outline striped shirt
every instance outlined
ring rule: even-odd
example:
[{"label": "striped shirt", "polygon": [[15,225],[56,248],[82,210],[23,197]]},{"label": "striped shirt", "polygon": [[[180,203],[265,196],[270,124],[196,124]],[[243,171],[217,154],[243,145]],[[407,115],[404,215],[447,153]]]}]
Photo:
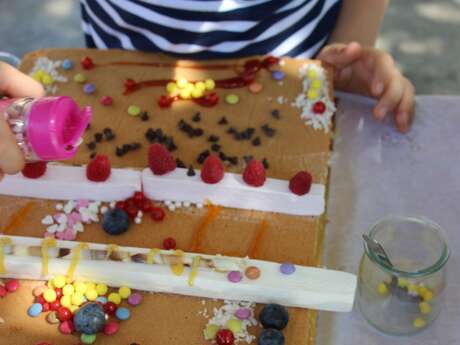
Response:
[{"label": "striped shirt", "polygon": [[201,59],[241,57],[253,55],[266,55],[300,57],[307,58],[312,57],[324,46],[336,23],[342,0],[81,0],[82,25],[88,47],[104,49],[114,48],[155,52],[163,52],[186,58]]}]

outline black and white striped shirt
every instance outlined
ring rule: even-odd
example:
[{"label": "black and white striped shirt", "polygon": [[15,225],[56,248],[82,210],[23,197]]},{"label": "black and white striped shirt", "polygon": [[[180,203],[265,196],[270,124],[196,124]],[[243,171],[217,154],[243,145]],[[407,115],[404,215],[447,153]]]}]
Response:
[{"label": "black and white striped shirt", "polygon": [[94,47],[102,49],[115,48],[156,52],[163,52],[183,57],[201,59],[238,57],[270,54],[276,56],[313,57],[326,42],[335,25],[340,10],[341,0],[81,0],[82,18],[82,25],[88,47]]}]

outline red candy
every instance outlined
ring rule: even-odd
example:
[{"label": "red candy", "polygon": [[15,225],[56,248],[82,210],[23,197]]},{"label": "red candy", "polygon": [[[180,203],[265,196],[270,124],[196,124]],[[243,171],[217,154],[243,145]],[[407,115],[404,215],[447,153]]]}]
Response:
[{"label": "red candy", "polygon": [[316,101],[312,107],[312,109],[313,113],[318,114],[323,114],[325,112],[326,108],[325,103],[321,101]]},{"label": "red candy", "polygon": [[205,183],[212,184],[218,183],[223,178],[224,174],[224,168],[222,163],[218,156],[211,154],[206,159],[204,163],[203,168],[201,171],[201,178]]},{"label": "red candy", "polygon": [[169,238],[164,239],[163,244],[163,248],[166,250],[175,250],[176,248],[176,242],[173,238],[169,237]]},{"label": "red candy", "polygon": [[158,222],[163,220],[165,216],[165,213],[163,209],[159,207],[153,207],[151,210],[151,217],[153,220]]},{"label": "red candy", "polygon": [[13,279],[8,281],[5,283],[5,287],[9,293],[14,292],[19,288],[20,284],[19,285],[19,280],[15,279]]},{"label": "red candy", "polygon": [[232,331],[228,329],[222,329],[218,331],[216,335],[216,343],[219,345],[233,345],[234,343],[234,336]]},{"label": "red candy", "polygon": [[169,151],[161,145],[157,143],[150,146],[148,156],[149,166],[152,171],[154,175],[163,175],[167,173],[176,169],[176,161]]},{"label": "red candy", "polygon": [[115,313],[117,309],[117,305],[115,303],[108,301],[110,302],[105,303],[103,307],[104,310],[106,314],[111,315],[115,314]]},{"label": "red candy", "polygon": [[105,335],[112,335],[118,332],[119,328],[119,324],[117,322],[113,321],[108,321],[105,326],[103,331]]},{"label": "red candy", "polygon": [[134,206],[127,206],[126,210],[125,210],[128,215],[130,219],[135,219],[137,215],[138,211],[138,209]]},{"label": "red candy", "polygon": [[72,317],[72,313],[70,310],[62,306],[57,309],[57,318],[62,322],[70,320]]},{"label": "red candy", "polygon": [[81,60],[81,65],[83,69],[88,70],[93,68],[94,66],[94,64],[91,58],[87,56]]},{"label": "red candy", "polygon": [[8,292],[6,288],[2,285],[0,285],[0,298],[2,298],[6,296]]},{"label": "red candy", "polygon": [[56,288],[54,289],[56,293],[56,299],[59,300],[60,300],[63,295],[62,289],[60,288]]},{"label": "red candy", "polygon": [[57,311],[60,307],[61,305],[59,300],[55,300],[55,301],[50,303],[49,306],[50,304],[50,310],[53,311]]},{"label": "red candy", "polygon": [[141,210],[146,213],[148,213],[152,211],[152,206],[153,208],[151,201],[147,199],[145,199],[142,203]]},{"label": "red candy", "polygon": [[133,79],[126,79],[124,83],[125,91],[125,93],[127,93],[131,91],[133,91],[137,84]]},{"label": "red candy", "polygon": [[272,56],[267,56],[262,62],[262,66],[267,69],[274,65],[279,63],[279,58]]},{"label": "red candy", "polygon": [[46,312],[50,311],[50,304],[46,302],[47,303],[43,303],[42,306],[42,312]]},{"label": "red candy", "polygon": [[139,191],[138,191],[136,192],[135,192],[133,197],[136,207],[141,208],[145,199],[145,197],[143,193]]},{"label": "red candy", "polygon": [[247,184],[255,187],[259,187],[263,185],[265,183],[266,177],[264,165],[259,161],[252,159],[246,167],[243,173],[243,179]]},{"label": "red candy", "polygon": [[47,163],[43,161],[39,161],[37,162],[29,163],[25,164],[24,169],[23,167],[22,173],[25,177],[33,179],[39,178],[45,174],[47,167]]},{"label": "red candy", "polygon": [[174,100],[174,98],[167,96],[163,95],[159,97],[158,104],[161,108],[166,108],[170,107]]},{"label": "red candy", "polygon": [[289,189],[295,194],[299,195],[303,195],[309,192],[311,187],[312,182],[312,178],[311,174],[306,171],[300,171],[290,179],[289,184]]},{"label": "red candy", "polygon": [[47,303],[43,296],[43,294],[40,295],[36,297],[36,302],[41,304],[44,305],[42,304]]},{"label": "red candy", "polygon": [[115,209],[116,208],[124,210],[126,208],[126,204],[125,201],[117,201],[115,205]]},{"label": "red candy", "polygon": [[196,98],[192,100],[196,101],[194,102],[202,106],[208,107],[212,107],[216,105],[217,104],[219,100],[219,97],[216,92],[212,92],[200,98]]},{"label": "red candy", "polygon": [[68,335],[72,333],[75,330],[73,322],[71,320],[67,320],[63,322],[59,325],[59,331],[64,334]]},{"label": "red candy", "polygon": [[113,101],[112,97],[108,96],[102,96],[100,99],[100,103],[105,106],[108,106],[112,105]]},{"label": "red candy", "polygon": [[111,173],[111,165],[108,156],[104,155],[98,155],[87,165],[86,174],[88,180],[95,182],[101,182],[106,181],[109,177]]}]

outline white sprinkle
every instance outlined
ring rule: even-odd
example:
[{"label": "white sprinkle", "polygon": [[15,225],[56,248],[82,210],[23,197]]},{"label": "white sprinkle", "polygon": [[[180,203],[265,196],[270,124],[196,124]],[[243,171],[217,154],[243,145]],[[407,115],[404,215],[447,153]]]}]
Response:
[{"label": "white sprinkle", "polygon": [[47,228],[47,232],[52,233],[53,233],[57,232],[58,228],[58,226],[59,225],[55,224],[53,225],[52,225],[48,227]]},{"label": "white sprinkle", "polygon": [[82,232],[84,231],[84,227],[82,223],[80,222],[78,222],[73,225],[73,230],[76,232]]},{"label": "white sprinkle", "polygon": [[109,205],[111,209],[115,208],[116,204],[116,201],[112,201],[112,203],[111,201]]},{"label": "white sprinkle", "polygon": [[184,201],[183,204],[183,206],[187,208],[191,206],[191,202],[187,201]]},{"label": "white sprinkle", "polygon": [[64,214],[58,214],[58,216],[56,218],[57,223],[66,225],[68,220],[66,215]]},{"label": "white sprinkle", "polygon": [[144,217],[143,216],[143,213],[140,209],[137,213],[137,217],[140,218]]},{"label": "white sprinkle", "polygon": [[176,208],[181,208],[182,206],[182,202],[180,201],[176,201],[174,204]]},{"label": "white sprinkle", "polygon": [[99,211],[99,203],[94,202],[89,204],[88,209],[93,213],[98,213]]},{"label": "white sprinkle", "polygon": [[108,207],[107,206],[103,206],[102,208],[101,206],[100,213],[102,214],[106,213],[108,211]]},{"label": "white sprinkle", "polygon": [[196,207],[201,209],[202,207],[203,209],[203,203],[198,203],[197,202]]},{"label": "white sprinkle", "polygon": [[57,209],[55,210],[61,211],[63,208],[63,204],[62,203],[58,203],[59,204],[56,204],[55,208]]},{"label": "white sprinkle", "polygon": [[172,201],[167,200],[163,202],[166,204],[164,205],[168,206],[172,205]]},{"label": "white sprinkle", "polygon": [[137,216],[134,220],[135,224],[141,224],[142,223],[142,219],[138,217]]},{"label": "white sprinkle", "polygon": [[48,215],[42,219],[41,222],[44,225],[50,225],[54,223],[54,220],[52,216],[50,215]]},{"label": "white sprinkle", "polygon": [[74,208],[75,208],[76,204],[74,201],[68,201],[64,207],[63,206],[64,213],[69,214],[71,213]]},{"label": "white sprinkle", "polygon": [[67,226],[67,223],[61,223],[57,226],[57,230],[55,231],[60,232],[64,232],[62,231],[66,230]]},{"label": "white sprinkle", "polygon": [[172,204],[171,204],[167,206],[170,212],[171,211],[175,211],[176,207]]}]

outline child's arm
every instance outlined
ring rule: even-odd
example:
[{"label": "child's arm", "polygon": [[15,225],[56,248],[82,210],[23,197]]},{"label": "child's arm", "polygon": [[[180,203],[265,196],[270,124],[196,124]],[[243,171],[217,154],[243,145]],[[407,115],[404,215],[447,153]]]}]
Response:
[{"label": "child's arm", "polygon": [[410,127],[414,116],[415,100],[415,89],[411,82],[403,76],[395,64],[392,56],[381,50],[373,48],[388,0],[344,0],[342,8],[337,25],[332,34],[328,43],[316,57],[336,67],[335,82],[336,88],[343,91],[362,94],[376,98],[378,101],[373,111],[375,119],[381,120],[390,113],[394,114],[396,127],[402,132],[406,132]]},{"label": "child's arm", "polygon": [[[41,97],[44,95],[44,91],[41,85],[36,81],[7,64],[0,62],[0,94],[10,97],[23,97],[27,96],[36,97]],[[3,114],[0,113],[0,180],[3,176],[3,173],[13,174],[21,170],[24,164],[24,158],[22,153],[16,143],[15,138],[5,120]]]}]

